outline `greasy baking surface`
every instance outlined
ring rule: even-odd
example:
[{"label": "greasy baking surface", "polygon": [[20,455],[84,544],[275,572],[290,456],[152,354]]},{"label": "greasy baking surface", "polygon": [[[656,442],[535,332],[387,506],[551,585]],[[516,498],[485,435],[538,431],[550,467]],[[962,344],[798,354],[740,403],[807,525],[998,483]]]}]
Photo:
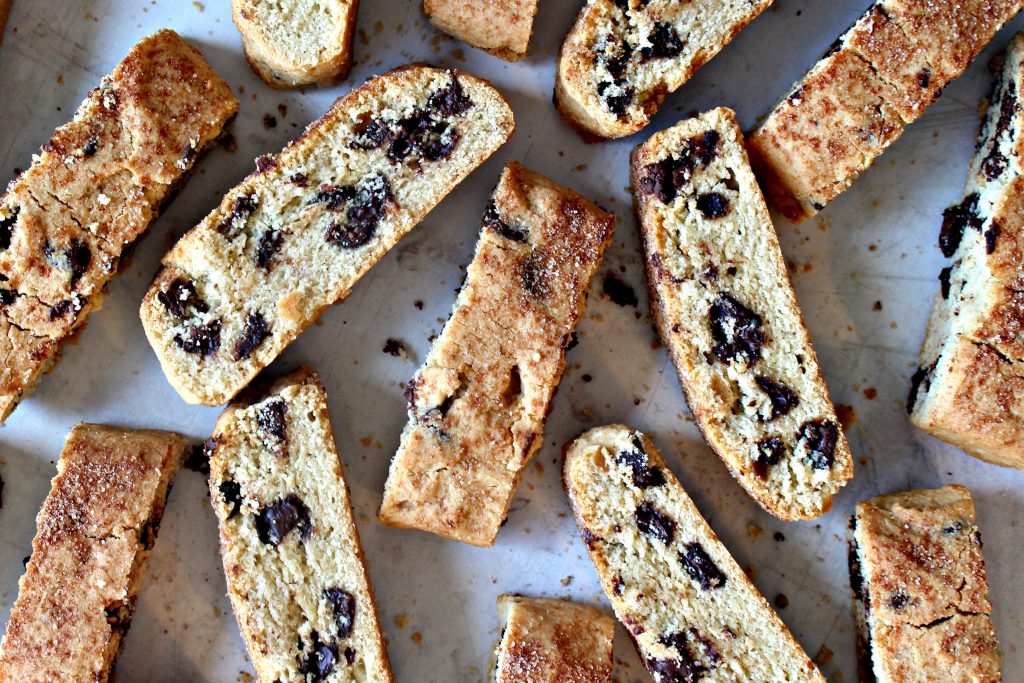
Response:
[{"label": "greasy baking surface", "polygon": [[[845,421],[857,475],[835,500],[832,512],[813,523],[778,523],[748,498],[691,424],[679,383],[663,348],[654,348],[640,249],[628,188],[628,154],[645,136],[588,146],[558,120],[550,103],[555,54],[581,3],[541,1],[529,59],[512,65],[446,37],[430,25],[417,1],[377,0],[361,7],[352,78],[336,88],[298,93],[272,91],[248,68],[225,2],[137,2],[96,0],[55,17],[50,3],[15,1],[0,61],[0,101],[0,183],[31,162],[29,157],[139,38],[167,25],[194,41],[244,101],[234,130],[237,150],[215,149],[137,249],[106,300],[62,361],[0,431],[0,474],[5,482],[0,519],[0,623],[12,602],[64,434],[78,419],[177,430],[197,441],[209,437],[221,409],[187,407],[165,381],[135,313],[168,245],[203,218],[251,169],[254,157],[278,150],[355,82],[414,58],[464,69],[491,79],[513,104],[519,129],[504,148],[460,187],[358,284],[344,304],[332,308],[277,360],[277,373],[311,362],[325,379],[337,438],[397,680],[482,681],[499,632],[494,599],[504,591],[566,598],[607,607],[559,483],[561,446],[588,427],[618,419],[648,432],[715,530],[769,601],[789,602],[777,612],[826,676],[857,677],[843,533],[856,501],[879,493],[958,481],[971,487],[983,531],[995,625],[1008,643],[1024,633],[1024,593],[1019,588],[1020,532],[1012,520],[1024,517],[1024,476],[976,460],[910,426],[904,405],[943,260],[935,244],[943,210],[960,198],[977,131],[978,103],[992,83],[985,63],[1024,23],[1016,19],[875,166],[818,217],[797,228],[774,216],[795,289],[830,391]],[[495,547],[479,550],[417,532],[385,528],[374,521],[390,460],[408,416],[402,392],[444,324],[478,239],[481,213],[505,162],[514,158],[591,198],[618,217],[616,235],[594,284],[537,456],[527,468]],[[234,681],[251,669],[229,605],[217,548],[217,529],[204,476],[187,470],[178,475],[118,668],[135,680]],[[747,131],[868,7],[872,0],[779,0],[665,103],[648,130],[665,129],[690,113],[728,104]],[[645,676],[624,630],[616,630],[616,678],[633,683]],[[1024,649],[1006,650],[1006,671],[1024,671]],[[382,352],[389,338],[402,343],[397,356]]]}]

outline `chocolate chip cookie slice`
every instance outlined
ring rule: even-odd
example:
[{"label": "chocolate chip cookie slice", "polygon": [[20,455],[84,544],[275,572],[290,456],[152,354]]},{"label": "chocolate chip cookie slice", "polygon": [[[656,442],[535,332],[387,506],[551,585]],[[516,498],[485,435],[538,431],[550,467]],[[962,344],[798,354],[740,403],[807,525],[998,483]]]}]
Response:
[{"label": "chocolate chip cookie slice", "polygon": [[555,103],[562,117],[586,137],[617,138],[632,134],[647,125],[666,95],[682,86],[702,65],[713,57],[749,23],[773,3],[769,0],[587,0],[562,45],[557,65]]},{"label": "chocolate chip cookie slice", "polygon": [[81,423],[72,428],[59,459],[57,475],[37,517],[37,531],[0,648],[0,680],[21,683],[60,681],[107,681],[122,640],[129,627],[144,569],[155,543],[170,485],[182,462],[187,443],[174,433],[124,430]]},{"label": "chocolate chip cookie slice", "polygon": [[1024,116],[1019,100],[1024,81],[1024,36],[1019,35],[1010,42],[983,123],[961,201],[944,212],[938,239],[939,250],[949,259],[939,275],[939,289],[906,406],[915,425],[981,459],[1005,466],[1024,468],[1024,338],[1019,334],[1024,316],[1024,272],[1020,265],[1024,257],[1024,166],[1020,160],[1024,145]]},{"label": "chocolate chip cookie slice", "polygon": [[564,367],[565,349],[584,310],[586,294],[613,231],[614,217],[579,195],[514,162],[508,163],[486,210],[476,252],[447,324],[432,346],[424,365],[408,385],[409,419],[389,473],[379,517],[384,524],[423,530],[474,545],[492,545],[506,516],[522,470],[543,442],[544,421]]},{"label": "chocolate chip cookie slice", "polygon": [[902,132],[905,126],[920,117],[927,105],[937,99],[945,86],[958,77],[1005,23],[1024,7],[1024,0],[880,0],[871,5],[849,31],[842,35],[824,57],[797,83],[752,134],[748,142],[752,161],[775,206],[792,221],[799,222],[814,215],[853,183]]},{"label": "chocolate chip cookie slice", "polygon": [[140,308],[144,328],[170,383],[188,402],[216,405],[232,398],[328,307],[346,296],[354,284],[450,191],[509,138],[514,127],[511,108],[487,81],[462,73],[413,64],[374,78],[338,100],[331,109],[277,156],[258,159],[257,171],[228,193],[223,202],[168,253]]},{"label": "chocolate chip cookie slice", "polygon": [[185,181],[199,156],[218,138],[239,107],[227,84],[213,71],[200,53],[171,30],[164,30],[140,41],[79,107],[72,121],[57,129],[33,160],[31,167],[12,182],[0,198],[0,361],[0,421],[4,420],[59,358],[62,343],[83,325],[88,315],[100,306],[106,286],[116,273],[124,253],[157,216],[161,207]]},{"label": "chocolate chip cookie slice", "polygon": [[610,617],[595,608],[563,600],[526,597],[502,593],[497,600],[501,623],[501,634],[495,655],[493,683],[612,683],[614,622]]},{"label": "chocolate chip cookie slice", "polygon": [[935,489],[885,495],[859,502],[850,523],[849,560],[860,657],[861,679],[887,683],[974,681],[992,683],[1002,680],[997,635],[989,615],[991,610],[982,549],[971,494],[964,486],[950,485]]},{"label": "chocolate chip cookie slice", "polygon": [[328,682],[333,683],[393,680],[339,457],[335,446],[324,390],[315,371],[303,368],[283,378],[252,403],[233,404],[221,416],[209,443],[211,499],[220,525],[221,550],[229,594],[236,617],[260,681]]},{"label": "chocolate chip cookie slice", "polygon": [[630,633],[642,659],[657,683],[676,683],[680,681],[731,681],[735,680],[824,683],[824,678],[713,532],[648,438],[624,425],[610,425],[589,430],[567,446],[562,480],[583,539],[616,615]]},{"label": "chocolate chip cookie slice", "polygon": [[653,313],[658,331],[679,373],[690,406],[705,437],[748,493],[772,514],[784,520],[809,519],[828,511],[833,495],[853,476],[852,458],[827,391],[786,271],[784,259],[764,200],[748,164],[740,130],[732,110],[716,109],[656,134],[635,149],[632,158],[633,195],[644,242]]}]

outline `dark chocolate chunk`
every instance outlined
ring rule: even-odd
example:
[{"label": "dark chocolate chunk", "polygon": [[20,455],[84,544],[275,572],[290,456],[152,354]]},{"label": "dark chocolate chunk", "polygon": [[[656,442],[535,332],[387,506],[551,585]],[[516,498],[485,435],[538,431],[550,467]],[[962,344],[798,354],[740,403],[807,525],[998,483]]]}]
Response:
[{"label": "dark chocolate chunk", "polygon": [[731,208],[728,200],[718,192],[702,193],[696,198],[696,207],[700,211],[704,218],[709,220],[722,218],[729,214]]},{"label": "dark chocolate chunk", "polygon": [[520,279],[526,293],[535,298],[542,299],[547,298],[551,292],[551,287],[548,277],[546,261],[543,254],[534,251],[520,263]]},{"label": "dark chocolate chunk", "polygon": [[388,206],[393,199],[390,183],[385,176],[377,174],[364,179],[361,183],[346,212],[346,220],[345,224],[333,223],[329,228],[325,237],[328,242],[347,249],[353,249],[364,245],[370,241],[374,235],[377,227],[386,214]]},{"label": "dark chocolate chunk", "polygon": [[910,597],[904,590],[898,590],[889,598],[889,606],[894,610],[899,611],[910,602]]},{"label": "dark chocolate chunk", "polygon": [[10,214],[4,218],[0,218],[0,250],[6,250],[10,247],[14,229],[20,210],[20,206],[15,206]]},{"label": "dark chocolate chunk", "polygon": [[342,653],[345,659],[347,664],[351,665],[354,661],[355,657],[355,649],[349,646],[344,649]]},{"label": "dark chocolate chunk", "polygon": [[505,238],[515,242],[526,242],[528,239],[528,235],[524,230],[519,227],[513,227],[502,219],[493,200],[491,200],[488,204],[483,216],[482,223],[482,227],[490,230]]},{"label": "dark chocolate chunk", "polygon": [[1001,227],[999,223],[995,221],[992,221],[988,229],[984,232],[984,236],[986,247],[986,254],[990,254],[994,253],[996,246],[996,241],[999,236],[1001,231]]},{"label": "dark chocolate chunk", "polygon": [[626,306],[637,307],[639,303],[637,296],[633,287],[628,284],[621,279],[613,272],[609,271],[605,276],[602,287],[602,291],[616,304],[620,306]]},{"label": "dark chocolate chunk", "polygon": [[962,203],[947,208],[943,213],[943,219],[939,237],[939,247],[944,256],[948,258],[953,256],[959,246],[966,228],[980,229],[983,221],[978,212],[978,205],[979,197],[978,193],[972,193],[963,199]]},{"label": "dark chocolate chunk", "polygon": [[248,218],[255,210],[257,206],[257,199],[255,195],[243,195],[236,198],[232,206],[231,213],[217,227],[217,231],[230,237],[234,235],[235,231],[235,222],[240,221],[245,222]]},{"label": "dark chocolate chunk", "polygon": [[349,143],[349,147],[365,150],[370,150],[379,149],[391,136],[391,132],[387,123],[381,119],[373,119],[367,123],[361,129],[357,130],[356,137],[353,141]]},{"label": "dark chocolate chunk", "polygon": [[805,457],[810,463],[814,469],[823,470],[830,469],[834,463],[834,452],[839,438],[839,428],[834,422],[827,420],[813,420],[804,423],[799,429],[798,438],[804,442],[806,453]]},{"label": "dark chocolate chunk", "polygon": [[187,353],[205,356],[215,353],[219,349],[220,343],[221,321],[215,320],[206,324],[192,326],[184,337],[180,334],[174,336],[174,343]]},{"label": "dark chocolate chunk", "polygon": [[443,117],[452,117],[463,113],[473,106],[472,100],[465,94],[459,81],[454,71],[449,71],[450,81],[448,85],[432,94],[427,103],[428,108]]},{"label": "dark chocolate chunk", "polygon": [[225,480],[218,485],[218,489],[226,505],[230,505],[231,509],[228,515],[228,520],[239,514],[242,504],[241,486],[233,480]]},{"label": "dark chocolate chunk", "polygon": [[298,528],[301,539],[306,539],[312,531],[312,525],[307,507],[297,495],[289,495],[261,509],[255,519],[256,530],[260,541],[269,545],[276,546],[294,529]]},{"label": "dark chocolate chunk", "polygon": [[7,289],[0,289],[0,305],[4,306],[8,306],[16,301],[17,295],[15,291]]},{"label": "dark chocolate chunk", "polygon": [[332,588],[324,589],[324,596],[330,605],[337,625],[339,638],[347,638],[351,635],[356,611],[356,600],[352,594],[339,588]]},{"label": "dark chocolate chunk", "polygon": [[930,68],[924,67],[917,73],[916,78],[918,86],[922,88],[928,88],[930,81]]},{"label": "dark chocolate chunk", "polygon": [[768,395],[771,405],[771,410],[767,421],[773,420],[780,416],[786,415],[792,408],[799,404],[799,397],[791,390],[783,384],[762,375],[757,375],[754,380],[758,387]]},{"label": "dark chocolate chunk", "polygon": [[689,149],[684,149],[679,156],[670,156],[658,162],[647,165],[638,181],[639,191],[656,196],[663,204],[669,204],[675,200],[678,195],[678,190],[688,182],[695,166],[694,160],[689,153]]},{"label": "dark chocolate chunk", "polygon": [[256,167],[259,172],[263,172],[275,168],[277,164],[276,156],[272,154],[265,154],[257,157],[255,161]]},{"label": "dark chocolate chunk", "polygon": [[709,317],[710,327],[715,345],[712,352],[721,360],[729,363],[741,357],[748,364],[753,364],[760,360],[762,349],[766,342],[761,317],[728,294],[721,294],[709,308]]},{"label": "dark chocolate chunk", "polygon": [[662,512],[650,502],[645,501],[636,508],[634,517],[640,531],[650,537],[661,541],[667,545],[673,541],[676,526],[676,522]]},{"label": "dark chocolate chunk", "polygon": [[256,412],[256,419],[261,431],[279,442],[285,440],[287,432],[287,414],[288,408],[286,402],[280,398],[273,398],[263,402]]},{"label": "dark chocolate chunk", "polygon": [[598,85],[598,94],[610,112],[620,117],[626,113],[635,94],[635,89],[631,86],[620,83],[614,83],[610,81],[604,81]]},{"label": "dark chocolate chunk", "polygon": [[76,300],[67,299],[59,302],[52,307],[51,308],[48,316],[50,321],[54,321],[60,319],[70,311],[73,310],[77,311],[80,310],[81,306]]},{"label": "dark chocolate chunk", "polygon": [[297,172],[289,176],[288,181],[300,187],[304,188],[308,186],[308,178],[306,174],[299,172]]},{"label": "dark chocolate chunk", "polygon": [[657,22],[647,38],[651,45],[640,49],[641,61],[645,62],[657,58],[670,58],[678,56],[683,50],[684,44],[678,33],[669,22]]},{"label": "dark chocolate chunk", "polygon": [[91,157],[95,155],[98,149],[98,145],[99,143],[98,138],[94,137],[87,142],[82,148],[83,155],[86,157]]},{"label": "dark chocolate chunk", "polygon": [[923,390],[926,394],[930,385],[931,376],[937,364],[938,360],[926,367],[919,367],[913,374],[911,380],[911,385],[908,397],[907,406],[907,410],[908,414],[913,412],[920,393]]},{"label": "dark chocolate chunk", "polygon": [[1009,132],[1012,141],[1012,132],[1010,128],[1014,118],[1019,110],[1019,105],[1014,82],[1009,80],[1000,95],[999,115],[991,139],[992,148],[980,166],[987,180],[991,181],[1000,177],[1007,166],[1008,162],[1007,158],[1000,152],[999,139]]},{"label": "dark chocolate chunk", "polygon": [[789,599],[784,593],[780,593],[775,596],[774,601],[775,605],[781,609],[785,609],[789,604]]},{"label": "dark chocolate chunk", "polygon": [[634,435],[631,449],[622,451],[616,456],[616,463],[630,468],[632,472],[633,485],[641,489],[662,486],[665,482],[665,476],[660,468],[650,466],[648,456],[639,437]]},{"label": "dark chocolate chunk", "polygon": [[356,188],[348,185],[342,186],[327,184],[321,186],[309,201],[309,205],[318,204],[324,204],[327,209],[332,211],[336,211],[356,197]]},{"label": "dark chocolate chunk", "polygon": [[271,335],[269,324],[263,315],[257,311],[250,311],[247,316],[241,336],[236,343],[234,351],[235,360],[243,360],[249,358],[252,352],[261,345],[263,341]]},{"label": "dark chocolate chunk", "polygon": [[756,443],[756,454],[753,462],[755,474],[762,479],[766,479],[768,474],[768,468],[780,462],[782,456],[784,451],[784,442],[777,436],[764,437]]},{"label": "dark chocolate chunk", "polygon": [[708,672],[708,668],[701,664],[690,648],[685,630],[661,636],[658,641],[663,645],[673,648],[677,653],[676,658],[659,660],[649,658],[645,664],[657,683],[696,683]]},{"label": "dark chocolate chunk", "polygon": [[188,309],[192,308],[195,312],[204,313],[209,310],[207,304],[199,297],[193,282],[179,277],[171,281],[165,290],[158,292],[157,299],[165,307],[169,314],[178,319],[184,319],[189,316]]},{"label": "dark chocolate chunk", "polygon": [[690,150],[700,164],[706,166],[717,157],[720,137],[717,131],[713,130],[708,130],[701,136],[697,136],[689,140]]},{"label": "dark chocolate chunk", "polygon": [[941,295],[943,299],[948,299],[950,292],[950,282],[952,267],[945,267],[940,272],[939,278],[940,284]]},{"label": "dark chocolate chunk", "polygon": [[334,669],[338,658],[338,648],[336,644],[322,642],[317,632],[313,630],[311,647],[305,658],[300,658],[299,673],[304,676],[305,683],[318,683],[326,679]]},{"label": "dark chocolate chunk", "polygon": [[209,475],[210,471],[210,458],[217,443],[216,438],[211,438],[201,443],[193,444],[183,465],[185,468],[202,474]]},{"label": "dark chocolate chunk", "polygon": [[44,256],[48,263],[60,269],[70,271],[69,287],[73,287],[87,270],[91,262],[91,250],[87,244],[77,239],[72,239],[68,247],[63,249],[55,248],[49,244],[43,245]]},{"label": "dark chocolate chunk", "polygon": [[255,262],[258,267],[268,272],[271,270],[273,257],[279,252],[283,243],[284,236],[284,232],[274,228],[268,228],[261,236],[258,243],[256,253]]},{"label": "dark chocolate chunk", "polygon": [[1008,160],[997,148],[993,148],[981,163],[981,169],[987,180],[993,181],[999,178],[1007,167]]},{"label": "dark chocolate chunk", "polygon": [[700,543],[696,542],[686,543],[684,551],[679,553],[680,562],[689,576],[700,585],[701,589],[705,591],[725,585],[727,578],[706,552]]}]

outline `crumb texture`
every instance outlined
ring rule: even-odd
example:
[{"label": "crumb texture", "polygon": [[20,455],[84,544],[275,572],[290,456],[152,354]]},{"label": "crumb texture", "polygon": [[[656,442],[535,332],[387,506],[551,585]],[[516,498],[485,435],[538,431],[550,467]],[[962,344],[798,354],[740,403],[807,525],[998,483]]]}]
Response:
[{"label": "crumb texture", "polygon": [[907,403],[912,421],[918,426],[980,458],[1004,466],[1024,468],[1024,176],[1021,155],[1024,118],[1019,99],[1024,80],[1024,36],[1018,34],[1008,46],[980,132],[961,201],[944,212],[937,244],[948,262],[939,275],[939,287]]},{"label": "crumb texture", "polygon": [[526,56],[539,0],[424,0],[423,7],[425,13],[436,27],[468,44],[488,51],[506,60],[515,61]]},{"label": "crumb texture", "polygon": [[815,518],[829,509],[833,495],[853,476],[852,458],[830,399],[788,277],[783,256],[764,200],[748,163],[739,126],[732,110],[716,109],[654,135],[633,152],[632,175],[634,198],[642,232],[656,327],[681,377],[689,404],[704,435],[740,483],[766,510],[785,520]]},{"label": "crumb texture", "polygon": [[502,634],[497,648],[493,683],[612,683],[614,620],[597,609],[563,600],[535,598],[504,594],[497,599]]},{"label": "crumb texture", "polygon": [[1007,21],[1024,7],[1024,0],[881,0],[873,4],[775,108],[752,135],[749,144],[751,157],[775,206],[791,220],[799,222],[815,214],[851,184],[902,132],[904,127],[921,116],[928,104],[938,99],[944,87],[959,76]]},{"label": "crumb texture", "polygon": [[476,545],[491,545],[508,510],[520,473],[543,442],[543,424],[564,367],[565,348],[584,309],[586,293],[613,231],[614,217],[579,195],[511,161],[505,169],[486,210],[476,252],[449,319],[420,370],[408,385],[409,420],[389,473],[379,519],[389,525],[417,528]]},{"label": "crumb texture", "polygon": [[19,595],[13,607],[0,649],[0,681],[14,683],[48,683],[55,680],[89,682],[107,681],[123,637],[129,627],[145,565],[155,543],[169,487],[182,461],[187,442],[167,432],[122,430],[82,423],[73,428],[65,443],[50,490],[37,517],[37,529],[26,570],[19,582]]},{"label": "crumb texture", "polygon": [[393,680],[373,595],[328,414],[326,395],[316,372],[301,368],[264,391],[253,391],[252,402],[233,404],[222,414],[207,448],[210,454],[210,495],[220,526],[221,550],[229,596],[243,637],[260,681],[290,683],[386,683]]},{"label": "crumb texture", "polygon": [[141,306],[142,324],[170,382],[188,402],[218,405],[231,399],[330,305],[343,298],[360,278],[462,180],[508,139],[514,127],[512,112],[502,96],[488,82],[463,73],[413,65],[378,76],[339,99],[327,113],[278,155],[259,158],[256,172],[226,194],[219,206],[181,239],[167,255]]},{"label": "crumb texture", "polygon": [[851,523],[850,544],[851,579],[863,677],[882,683],[942,683],[958,681],[993,683],[1002,680],[997,635],[989,616],[991,610],[980,537],[970,492],[962,486],[950,485],[941,488],[886,495],[860,502]]},{"label": "crumb texture", "polygon": [[700,67],[714,56],[750,22],[772,4],[773,0],[692,0],[685,2],[674,0],[587,0],[562,45],[557,64],[555,102],[563,118],[587,137],[616,138],[632,134],[647,125],[666,95],[682,86]]},{"label": "crumb texture", "polygon": [[648,437],[623,425],[610,425],[586,431],[567,448],[562,480],[583,539],[616,615],[630,633],[644,663],[656,683],[757,681],[825,683],[823,677],[703,518]]},{"label": "crumb texture", "polygon": [[0,199],[0,384],[0,421],[4,420],[59,358],[61,344],[83,326],[88,315],[100,306],[107,283],[113,278],[127,249],[140,236],[187,177],[201,152],[220,135],[225,125],[239,107],[227,84],[211,69],[201,54],[172,31],[166,29],[142,40],[81,104],[71,122],[59,128],[34,157],[31,167],[12,182]]}]

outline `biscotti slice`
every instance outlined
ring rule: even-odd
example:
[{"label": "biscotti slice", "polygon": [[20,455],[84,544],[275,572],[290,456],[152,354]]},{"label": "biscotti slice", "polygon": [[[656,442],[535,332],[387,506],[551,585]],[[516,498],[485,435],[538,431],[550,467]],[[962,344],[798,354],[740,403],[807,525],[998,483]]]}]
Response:
[{"label": "biscotti slice", "polygon": [[503,593],[496,599],[502,626],[492,678],[493,683],[612,683],[614,621],[596,608],[556,599],[531,598]]},{"label": "biscotti slice", "polygon": [[815,214],[844,190],[902,133],[904,126],[916,120],[949,82],[957,78],[1004,24],[1024,6],[1024,0],[879,0],[846,32],[754,131],[748,142],[752,162],[776,207],[788,218],[797,223]]},{"label": "biscotti slice", "polygon": [[614,228],[614,217],[579,195],[511,161],[505,169],[486,210],[476,252],[447,324],[432,346],[424,364],[407,388],[409,419],[389,473],[379,517],[387,525],[419,529],[475,545],[492,545],[506,515],[523,468],[543,443],[543,423],[564,367],[565,348],[585,305],[586,294]]},{"label": "biscotti slice", "polygon": [[241,35],[246,58],[258,75],[269,85],[276,88],[294,88],[312,84],[326,87],[338,83],[348,75],[351,66],[352,40],[358,9],[358,0],[232,0],[232,18]]},{"label": "biscotti slice", "polygon": [[37,532],[0,649],[0,681],[14,683],[69,681],[94,683],[108,679],[122,640],[130,624],[145,566],[155,543],[169,487],[186,451],[186,441],[168,432],[123,430],[81,423],[73,427],[65,443],[49,493],[37,517]]},{"label": "biscotti slice", "polygon": [[748,163],[739,126],[732,110],[719,108],[660,132],[635,149],[632,158],[633,193],[644,242],[653,316],[660,335],[680,375],[689,404],[706,439],[750,495],[768,511],[783,520],[815,518],[828,510],[833,496],[852,476],[852,458],[830,399],[787,274],[784,258],[764,200]]},{"label": "biscotti slice", "polygon": [[1009,45],[978,140],[962,200],[944,212],[938,247],[950,262],[939,274],[940,285],[907,404],[912,421],[918,426],[980,458],[1000,465],[1024,468],[1024,353],[1021,325],[1024,314],[1024,214],[1024,165],[1022,161],[1024,120],[1018,98],[1024,83],[1024,36],[1016,36]]},{"label": "biscotti slice", "polygon": [[423,11],[437,28],[472,46],[480,48],[509,61],[516,61],[526,56],[539,0],[423,0]]},{"label": "biscotti slice", "polygon": [[209,442],[211,499],[219,522],[221,549],[229,597],[259,680],[263,683],[362,682],[384,683],[393,679],[340,460],[335,444],[324,389],[316,372],[303,368],[285,377],[251,403],[231,405],[221,416]]},{"label": "biscotti slice", "polygon": [[671,0],[587,0],[562,45],[558,59],[555,89],[555,103],[564,120],[589,138],[617,138],[632,134],[646,126],[667,94],[681,87],[702,65],[713,57],[741,30],[771,4],[773,0],[690,0],[686,2]]},{"label": "biscotti slice", "polygon": [[412,65],[375,77],[338,100],[327,113],[278,155],[260,158],[257,171],[226,195],[219,207],[183,237],[167,255],[140,308],[144,328],[170,383],[187,402],[219,405],[233,397],[329,306],[346,296],[356,281],[460,182],[509,138],[514,127],[512,112],[500,93],[484,80],[459,72]]},{"label": "biscotti slice", "polygon": [[997,635],[989,616],[991,611],[982,548],[970,492],[962,486],[950,485],[941,488],[886,495],[859,502],[850,523],[849,558],[855,617],[857,622],[860,680],[881,683],[933,683],[971,681],[977,683],[994,683],[1001,680]]},{"label": "biscotti slice", "polygon": [[59,128],[34,158],[33,165],[12,183],[0,198],[0,342],[4,364],[0,374],[0,422],[7,416],[59,357],[60,346],[101,303],[105,287],[115,273],[126,250],[141,235],[190,172],[199,154],[221,134],[224,126],[235,114],[239,105],[226,83],[215,74],[199,52],[169,29],[143,39],[82,103],[71,122]]},{"label": "biscotti slice", "polygon": [[825,683],[823,677],[708,525],[649,439],[625,425],[611,425],[588,430],[567,447],[562,479],[582,537],[616,615],[630,633],[644,663],[657,683],[751,681]]}]

